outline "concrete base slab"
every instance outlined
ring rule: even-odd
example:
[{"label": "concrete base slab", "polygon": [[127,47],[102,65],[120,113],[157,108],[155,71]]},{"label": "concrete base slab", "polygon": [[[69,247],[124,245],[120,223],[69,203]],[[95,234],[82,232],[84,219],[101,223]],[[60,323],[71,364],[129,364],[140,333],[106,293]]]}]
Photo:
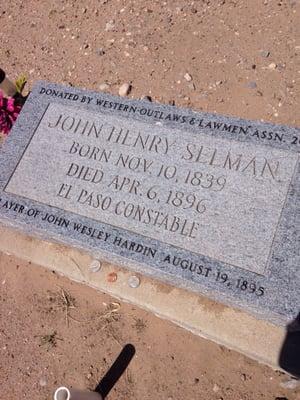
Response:
[{"label": "concrete base slab", "polygon": [[[0,251],[19,257],[55,271],[75,281],[83,283],[113,296],[121,300],[136,305],[191,331],[196,334],[242,353],[251,358],[275,368],[279,368],[278,363],[279,353],[285,337],[285,329],[267,322],[259,320],[248,314],[213,301],[197,294],[162,283],[144,276],[140,276],[140,285],[135,288],[129,286],[128,279],[134,274],[130,271],[101,261],[101,267],[99,271],[93,272],[90,267],[94,259],[91,255],[76,249],[30,237],[22,233],[0,225]],[[115,273],[112,277],[111,273]]]}]

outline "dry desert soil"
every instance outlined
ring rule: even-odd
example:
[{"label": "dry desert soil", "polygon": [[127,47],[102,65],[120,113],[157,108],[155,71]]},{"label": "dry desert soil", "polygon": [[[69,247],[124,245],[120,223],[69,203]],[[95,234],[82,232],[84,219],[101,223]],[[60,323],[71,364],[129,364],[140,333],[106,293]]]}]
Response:
[{"label": "dry desert soil", "polygon": [[[28,89],[40,79],[96,90],[105,90],[115,95],[123,83],[132,84],[131,98],[151,97],[153,101],[247,118],[299,126],[300,30],[300,0],[200,0],[196,1],[158,0],[97,0],[80,1],[0,0],[0,54],[1,66],[13,80],[23,72],[28,78]],[[6,255],[0,255],[0,400],[28,399],[33,400],[51,399],[54,388],[61,384],[93,389],[126,343],[132,343],[136,349],[136,354],[128,369],[108,397],[112,400],[181,399],[201,400],[300,399],[299,391],[281,387],[288,377],[211,342],[207,341],[131,305],[120,303],[106,295],[72,282],[42,268]]]}]

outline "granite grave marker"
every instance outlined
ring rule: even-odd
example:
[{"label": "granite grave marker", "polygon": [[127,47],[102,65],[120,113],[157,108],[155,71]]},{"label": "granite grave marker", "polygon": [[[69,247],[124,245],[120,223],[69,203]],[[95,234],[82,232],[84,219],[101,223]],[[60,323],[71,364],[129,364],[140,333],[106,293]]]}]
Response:
[{"label": "granite grave marker", "polygon": [[272,322],[283,324],[297,315],[300,303],[299,205],[300,191],[299,157],[300,143],[299,129],[221,116],[147,102],[132,100],[41,82],[34,88],[1,152],[1,174],[0,217],[2,223],[43,238],[81,248],[100,258],[123,265],[140,272],[211,297],[227,304],[231,304]]}]

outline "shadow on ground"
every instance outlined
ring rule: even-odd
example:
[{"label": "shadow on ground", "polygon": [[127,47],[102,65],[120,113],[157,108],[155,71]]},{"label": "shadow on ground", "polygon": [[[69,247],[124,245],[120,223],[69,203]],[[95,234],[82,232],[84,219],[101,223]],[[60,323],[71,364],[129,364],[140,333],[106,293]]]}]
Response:
[{"label": "shadow on ground", "polygon": [[300,311],[297,318],[291,323],[287,326],[287,332],[280,355],[279,362],[280,367],[286,371],[290,374],[300,379]]},{"label": "shadow on ground", "polygon": [[101,395],[104,400],[106,397],[117,382],[125,371],[135,354],[135,347],[131,344],[126,344],[113,364],[106,374],[99,383],[95,389],[95,391]]}]

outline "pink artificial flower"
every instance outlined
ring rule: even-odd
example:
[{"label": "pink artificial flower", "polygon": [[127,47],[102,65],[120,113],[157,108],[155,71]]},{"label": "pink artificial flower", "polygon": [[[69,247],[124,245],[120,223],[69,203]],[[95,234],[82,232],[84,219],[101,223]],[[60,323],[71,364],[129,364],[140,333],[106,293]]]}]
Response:
[{"label": "pink artificial flower", "polygon": [[2,92],[0,89],[0,132],[1,132],[7,135],[11,129],[20,112],[21,108],[21,106],[20,105],[16,103],[15,99],[11,97],[7,98],[4,97]]}]

